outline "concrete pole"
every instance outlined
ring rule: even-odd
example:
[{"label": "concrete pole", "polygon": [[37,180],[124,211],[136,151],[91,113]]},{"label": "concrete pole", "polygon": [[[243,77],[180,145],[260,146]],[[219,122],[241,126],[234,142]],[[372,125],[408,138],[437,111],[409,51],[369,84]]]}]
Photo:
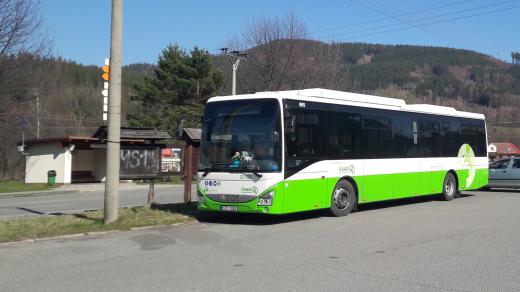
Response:
[{"label": "concrete pole", "polygon": [[232,95],[236,95],[236,73],[240,60],[241,59],[235,59],[237,60],[233,63],[232,70]]},{"label": "concrete pole", "polygon": [[36,99],[37,113],[37,134],[36,132],[37,139],[40,139],[40,97],[38,92]]},{"label": "concrete pole", "polygon": [[106,179],[105,188],[104,221],[105,225],[118,219],[119,195],[120,148],[121,103],[121,58],[122,36],[122,0],[112,0],[111,44],[110,53],[110,67],[108,109],[108,122]]}]

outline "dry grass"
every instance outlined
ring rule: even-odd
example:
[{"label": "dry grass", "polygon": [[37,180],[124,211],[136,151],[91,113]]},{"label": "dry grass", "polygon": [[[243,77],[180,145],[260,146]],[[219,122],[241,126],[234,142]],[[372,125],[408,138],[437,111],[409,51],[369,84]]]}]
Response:
[{"label": "dry grass", "polygon": [[46,184],[26,184],[20,181],[8,180],[10,181],[0,181],[0,193],[11,192],[12,192],[35,191],[52,189],[52,187]]},{"label": "dry grass", "polygon": [[161,210],[157,208],[148,209],[143,207],[123,208],[119,209],[119,218],[114,222],[107,225],[103,224],[103,210],[85,212],[74,214],[54,215],[0,220],[0,242],[21,241],[19,240],[74,234],[83,234],[91,232],[118,230],[128,230],[132,228],[139,227],[167,225],[195,220],[190,214],[193,208],[190,206],[180,206],[173,209]]}]

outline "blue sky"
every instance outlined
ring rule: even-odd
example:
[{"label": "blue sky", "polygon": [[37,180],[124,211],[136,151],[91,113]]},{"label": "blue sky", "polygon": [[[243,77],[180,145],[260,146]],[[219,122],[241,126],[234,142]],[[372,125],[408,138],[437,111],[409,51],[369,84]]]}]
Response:
[{"label": "blue sky", "polygon": [[[448,0],[426,1],[397,0],[291,1],[275,1],[269,0],[233,2],[214,1],[140,0],[124,0],[123,27],[123,64],[140,62],[155,63],[160,52],[170,43],[177,43],[188,50],[197,45],[215,54],[234,35],[239,34],[255,17],[277,15],[282,16],[290,10],[306,24],[312,38],[325,41],[336,41],[443,46],[473,50],[509,61],[511,51],[520,51],[520,38],[518,32],[520,25],[520,0]],[[109,56],[111,0],[72,1],[68,0],[41,0],[46,29],[53,38],[55,54],[80,63],[102,65],[104,58]]]}]

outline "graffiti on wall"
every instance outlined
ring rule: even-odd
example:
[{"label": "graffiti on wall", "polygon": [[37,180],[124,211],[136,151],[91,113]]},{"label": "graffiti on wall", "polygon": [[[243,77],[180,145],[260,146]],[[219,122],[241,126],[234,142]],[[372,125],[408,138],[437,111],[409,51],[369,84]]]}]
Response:
[{"label": "graffiti on wall", "polygon": [[134,177],[154,175],[159,173],[160,169],[160,149],[120,149],[120,172],[121,176],[130,176]]}]

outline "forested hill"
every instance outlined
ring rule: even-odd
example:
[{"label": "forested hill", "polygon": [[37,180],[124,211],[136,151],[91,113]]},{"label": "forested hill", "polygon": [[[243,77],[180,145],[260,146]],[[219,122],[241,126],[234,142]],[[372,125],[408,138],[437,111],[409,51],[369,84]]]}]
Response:
[{"label": "forested hill", "polygon": [[[301,40],[286,40],[274,45],[265,45],[248,51],[250,57],[240,63],[238,71],[238,92],[252,92],[264,90],[279,90],[318,87],[400,98],[404,98],[408,103],[428,103],[454,107],[459,110],[478,112],[486,115],[490,137],[490,141],[510,141],[520,144],[520,132],[517,128],[520,124],[520,59],[514,65],[474,51],[449,48],[403,45],[388,45],[357,43],[342,43],[330,45],[315,41]],[[215,63],[224,71],[226,79],[224,93],[230,93],[231,66],[225,57],[215,57]]]},{"label": "forested hill", "polygon": [[520,68],[485,55],[466,50],[430,47],[406,46],[394,46],[359,44],[345,44],[341,46],[344,53],[344,60],[351,68],[351,76],[349,84],[354,90],[374,90],[380,88],[387,87],[392,84],[404,89],[412,89],[416,96],[429,96],[453,99],[460,98],[480,105],[496,107],[509,104],[515,98],[520,97]]},{"label": "forested hill", "polygon": [[[349,91],[371,93],[406,98],[408,102],[415,102],[417,98],[423,101],[458,106],[463,110],[485,111],[485,107],[498,108],[520,104],[520,66],[504,62],[486,55],[471,51],[449,48],[400,45],[386,45],[355,43],[348,43],[329,45],[314,41],[301,41],[292,45],[299,49],[295,53],[297,67],[299,62],[305,62],[309,64],[300,66],[306,69],[302,72],[297,72],[305,82],[305,87],[324,87]],[[274,69],[274,73],[266,77],[273,79],[281,78],[290,79],[290,76],[277,76],[277,66],[283,71],[282,65],[272,64],[265,60],[258,60],[267,54],[261,47],[251,50],[253,64],[249,64],[248,60],[243,61],[239,68],[239,90],[246,91],[264,90],[268,82],[259,77],[263,68]],[[489,121],[509,120],[513,118],[510,113],[500,117],[491,111],[487,112]],[[230,71],[229,62],[221,58],[215,62],[226,72]],[[291,82],[274,80],[269,83],[281,84],[281,89],[291,89]],[[334,60],[339,60],[341,66],[334,64]],[[329,79],[323,80],[323,72]],[[326,71],[325,67],[336,67]],[[225,74],[228,80],[230,74]],[[289,49],[286,44],[284,49]]]},{"label": "forested hill", "polygon": [[[486,114],[488,121],[503,126],[519,125],[509,123],[520,121],[520,110],[516,110],[520,102],[520,65],[513,65],[473,51],[446,48],[400,45],[396,46],[355,43],[348,43],[329,45],[314,41],[280,41],[272,53],[261,47],[248,50],[249,57],[241,62],[238,71],[238,93],[245,93],[269,90],[283,90],[318,87],[386,96],[406,99],[408,103],[429,103],[452,106],[460,110],[474,111]],[[89,134],[101,123],[102,98],[100,93],[102,89],[101,68],[96,66],[87,66],[58,58],[38,60],[39,70],[46,72],[38,79],[40,94],[40,136],[45,137],[69,134]],[[135,94],[134,85],[143,81],[144,77],[153,75],[155,66],[148,64],[133,64],[123,67],[123,116],[140,111],[140,104],[130,101],[130,96]],[[11,109],[9,115],[24,116],[26,127],[30,128],[28,136],[33,136],[36,131],[36,100],[25,101],[26,108],[22,111]],[[213,64],[224,73],[224,85],[220,90],[220,94],[229,94],[231,90],[231,65],[226,57],[214,55]],[[508,129],[504,130],[499,129],[496,138],[503,141],[515,139]]]}]

